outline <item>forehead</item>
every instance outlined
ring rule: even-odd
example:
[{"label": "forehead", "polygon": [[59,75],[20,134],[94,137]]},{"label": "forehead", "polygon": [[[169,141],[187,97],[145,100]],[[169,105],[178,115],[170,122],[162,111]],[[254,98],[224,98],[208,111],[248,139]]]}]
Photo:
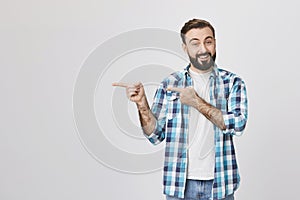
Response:
[{"label": "forehead", "polygon": [[192,39],[197,39],[201,41],[205,40],[208,37],[212,37],[213,39],[213,34],[212,30],[208,27],[204,27],[206,28],[195,28],[190,30],[185,34],[186,40],[187,41],[191,40]]}]

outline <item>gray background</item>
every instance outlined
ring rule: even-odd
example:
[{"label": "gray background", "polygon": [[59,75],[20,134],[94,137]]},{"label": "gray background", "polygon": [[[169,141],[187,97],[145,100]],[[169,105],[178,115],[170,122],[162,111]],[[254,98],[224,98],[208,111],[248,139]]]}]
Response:
[{"label": "gray background", "polygon": [[162,190],[162,173],[158,171],[154,173],[136,175],[118,172],[102,165],[90,155],[82,145],[77,133],[73,117],[72,102],[73,89],[77,76],[84,61],[96,47],[110,38],[123,32],[141,28],[152,27],[179,31],[185,21],[194,17],[207,19],[215,26],[217,33],[217,61],[218,65],[237,73],[245,79],[248,88],[250,116],[248,125],[244,135],[236,140],[242,183],[236,195],[237,199],[296,199],[300,165],[298,152],[299,136],[299,100],[300,96],[296,81],[299,73],[298,55],[300,42],[300,29],[297,21],[300,17],[298,9],[300,5],[299,1],[257,1],[182,1],[178,0],[162,1],[155,0],[149,1],[72,1],[2,0],[0,8],[0,70],[0,89],[1,93],[0,116],[0,199],[8,200],[68,199],[78,200],[85,199],[163,199]]}]

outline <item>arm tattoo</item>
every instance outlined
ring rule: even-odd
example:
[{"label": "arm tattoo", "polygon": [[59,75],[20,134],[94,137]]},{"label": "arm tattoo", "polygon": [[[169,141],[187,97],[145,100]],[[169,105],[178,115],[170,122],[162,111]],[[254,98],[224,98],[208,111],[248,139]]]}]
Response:
[{"label": "arm tattoo", "polygon": [[209,120],[218,127],[222,130],[225,130],[226,128],[223,118],[223,116],[221,110],[220,110],[208,103],[200,97],[198,95],[197,100],[197,104],[196,109],[201,113]]},{"label": "arm tattoo", "polygon": [[147,99],[146,99],[141,102],[143,103],[137,104],[137,105],[139,116],[140,122],[143,129],[146,134],[149,135],[154,131],[156,123],[156,120],[152,113],[148,104]]}]

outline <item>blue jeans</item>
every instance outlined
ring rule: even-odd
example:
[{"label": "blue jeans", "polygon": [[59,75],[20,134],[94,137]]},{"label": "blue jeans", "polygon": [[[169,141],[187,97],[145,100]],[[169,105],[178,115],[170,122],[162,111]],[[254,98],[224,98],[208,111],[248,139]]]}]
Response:
[{"label": "blue jeans", "polygon": [[[168,196],[166,196],[166,200],[212,200],[212,196],[213,180],[193,180],[187,179],[186,184],[184,199]],[[224,200],[234,200],[234,195],[232,194],[223,199]]]}]

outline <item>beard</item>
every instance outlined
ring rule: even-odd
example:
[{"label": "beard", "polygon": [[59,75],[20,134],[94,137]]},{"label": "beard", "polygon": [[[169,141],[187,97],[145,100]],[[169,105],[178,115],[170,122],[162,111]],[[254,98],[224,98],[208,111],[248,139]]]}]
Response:
[{"label": "beard", "polygon": [[[214,62],[216,58],[216,52],[212,57],[211,53],[205,53],[201,54],[197,54],[195,58],[191,57],[190,54],[188,54],[190,61],[193,66],[199,70],[204,71],[208,70],[210,68],[214,65]],[[208,61],[202,61],[201,63],[197,60],[201,57],[199,56],[207,56],[208,54],[209,58]]]}]

